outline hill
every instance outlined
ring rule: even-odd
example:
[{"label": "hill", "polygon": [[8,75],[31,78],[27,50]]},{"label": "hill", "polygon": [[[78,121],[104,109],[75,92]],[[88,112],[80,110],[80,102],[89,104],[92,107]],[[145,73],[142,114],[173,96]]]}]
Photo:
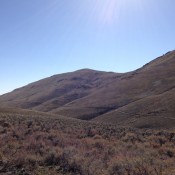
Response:
[{"label": "hill", "polygon": [[86,120],[92,120],[98,122],[112,123],[119,125],[139,127],[171,127],[175,126],[175,56],[175,51],[172,51],[152,61],[141,68],[131,72],[121,74],[117,73],[97,71],[88,69],[79,70],[74,72],[57,75],[38,81],[21,88],[17,89],[10,93],[0,96],[0,101],[1,107],[6,107],[8,106],[47,112],[58,114],[65,116]]}]

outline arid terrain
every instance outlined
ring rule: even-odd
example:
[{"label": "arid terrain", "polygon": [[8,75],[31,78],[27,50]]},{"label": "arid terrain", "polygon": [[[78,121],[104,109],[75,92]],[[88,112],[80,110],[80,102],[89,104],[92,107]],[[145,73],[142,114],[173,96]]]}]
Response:
[{"label": "arid terrain", "polygon": [[75,119],[68,119],[68,118],[44,115],[45,114],[36,112],[15,110],[8,109],[8,111],[1,110],[0,117],[0,174],[5,175],[57,175],[113,175],[175,175],[175,170],[174,166],[175,158],[175,130],[153,130],[149,129],[119,128],[114,125],[97,124],[92,122],[82,121]]},{"label": "arid terrain", "polygon": [[175,126],[175,56],[175,51],[171,51],[147,64],[141,68],[131,72],[121,74],[110,72],[104,72],[87,69],[77,71],[53,76],[30,84],[7,94],[0,96],[0,105],[6,107],[15,107],[34,110],[62,115],[66,117],[71,117],[86,120],[91,120],[99,122],[110,123],[120,126],[127,126],[145,128],[167,128]]},{"label": "arid terrain", "polygon": [[0,96],[0,174],[5,175],[175,175],[175,67],[175,50],[156,59],[139,69],[132,72],[124,73],[103,72],[88,69],[84,69],[74,72],[57,75],[35,82],[6,94]]}]

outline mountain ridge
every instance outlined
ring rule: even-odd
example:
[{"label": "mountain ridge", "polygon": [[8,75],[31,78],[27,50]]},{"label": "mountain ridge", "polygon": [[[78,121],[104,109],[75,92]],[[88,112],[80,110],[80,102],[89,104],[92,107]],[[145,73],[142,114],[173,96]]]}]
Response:
[{"label": "mountain ridge", "polygon": [[[138,127],[144,124],[143,116],[144,117],[152,118],[149,120],[156,120],[153,122],[147,122],[147,126],[151,127],[154,122],[158,123],[154,109],[157,110],[161,118],[160,121],[163,121],[163,117],[166,113],[164,112],[160,112],[160,109],[167,110],[167,118],[174,118],[175,111],[171,110],[167,107],[169,104],[172,108],[175,108],[175,98],[174,94],[175,80],[175,51],[171,51],[145,65],[137,70],[125,73],[121,73],[98,71],[90,69],[83,69],[76,71],[52,76],[38,81],[17,89],[7,94],[0,96],[0,104],[5,107],[8,106],[34,110],[39,111],[52,113],[84,120],[92,120],[98,122],[104,122],[118,124],[123,120],[123,125],[129,125]],[[135,116],[140,116],[140,121],[143,120],[143,122],[139,124],[136,122],[129,122],[135,120]],[[125,112],[121,115],[119,111],[121,108]],[[163,101],[167,101],[167,106],[164,106]],[[162,102],[161,104],[157,103],[156,99]],[[160,122],[157,126],[163,126]],[[155,108],[150,107],[155,105]],[[137,106],[141,106],[138,109]]]}]

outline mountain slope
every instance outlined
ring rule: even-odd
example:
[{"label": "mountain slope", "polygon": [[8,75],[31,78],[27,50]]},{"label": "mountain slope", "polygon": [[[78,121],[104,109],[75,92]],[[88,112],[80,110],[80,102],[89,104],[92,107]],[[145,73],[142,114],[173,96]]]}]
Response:
[{"label": "mountain slope", "polygon": [[41,80],[7,94],[0,96],[0,102],[1,106],[6,106],[17,107],[55,113],[66,116],[71,117],[88,120],[93,119],[94,121],[111,123],[128,126],[133,126],[140,127],[144,126],[151,127],[157,125],[157,127],[170,126],[168,125],[175,126],[174,120],[175,114],[175,89],[175,51],[172,51],[156,59],[137,70],[128,73],[120,74],[109,72],[103,72],[86,69],[70,73],[52,76],[52,77]]},{"label": "mountain slope", "polygon": [[108,123],[114,124],[114,123],[119,125],[133,127],[150,128],[154,127],[159,128],[165,127],[167,128],[171,127],[175,127],[175,88],[172,89],[172,90],[165,92],[161,94],[150,96],[134,102],[105,114],[97,117],[92,121]]},{"label": "mountain slope", "polygon": [[[81,119],[82,117],[87,118],[93,118],[100,115],[102,113],[107,113],[114,110],[127,105],[136,101],[142,99],[149,97],[153,97],[157,95],[161,94],[175,87],[175,51],[167,54],[162,57],[158,58],[149,64],[146,65],[142,68],[132,72],[120,75],[120,76],[113,77],[112,83],[108,83],[108,84],[97,91],[93,93],[88,96],[78,100],[68,105],[66,105],[58,110],[54,110],[54,112],[58,112],[60,114],[77,117],[75,116],[79,115]],[[114,122],[113,120],[110,122]]]},{"label": "mountain slope", "polygon": [[24,87],[17,89],[10,93],[0,96],[0,102],[1,106],[6,106],[22,108],[27,109],[32,109],[41,111],[48,112],[55,110],[69,103],[87,96],[95,91],[97,91],[107,83],[111,82],[112,77],[115,76],[115,73],[109,73],[87,69],[76,71],[72,73],[67,73],[53,76],[28,85]]}]

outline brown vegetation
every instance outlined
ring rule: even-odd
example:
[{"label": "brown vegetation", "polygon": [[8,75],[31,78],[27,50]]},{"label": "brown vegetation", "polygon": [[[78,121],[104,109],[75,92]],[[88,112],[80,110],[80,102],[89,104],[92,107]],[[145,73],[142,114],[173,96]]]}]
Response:
[{"label": "brown vegetation", "polygon": [[50,175],[48,174],[55,175],[109,175],[175,175],[175,130],[161,130],[139,129],[134,129],[118,128],[112,125],[97,124],[78,120],[59,118],[53,116],[49,117],[41,115],[12,114],[8,113],[0,113],[0,174],[5,175]]}]

